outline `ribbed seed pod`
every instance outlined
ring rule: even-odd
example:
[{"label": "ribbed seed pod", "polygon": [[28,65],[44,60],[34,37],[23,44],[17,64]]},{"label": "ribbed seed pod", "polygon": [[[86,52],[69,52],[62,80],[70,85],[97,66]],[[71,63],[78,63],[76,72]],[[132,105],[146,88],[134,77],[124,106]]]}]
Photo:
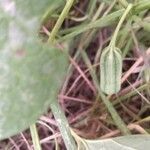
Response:
[{"label": "ribbed seed pod", "polygon": [[122,66],[122,59],[120,49],[116,48],[116,47],[111,50],[109,49],[112,47],[107,47],[102,53],[100,63],[100,84],[101,90],[105,93],[109,95],[116,93],[120,90],[121,86],[121,82]]}]

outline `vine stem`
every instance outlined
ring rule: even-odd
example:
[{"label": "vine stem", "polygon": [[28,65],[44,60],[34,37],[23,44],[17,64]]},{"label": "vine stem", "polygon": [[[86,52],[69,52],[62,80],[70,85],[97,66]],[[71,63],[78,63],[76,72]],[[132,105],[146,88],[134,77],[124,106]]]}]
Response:
[{"label": "vine stem", "polygon": [[74,0],[68,0],[64,8],[57,21],[49,37],[48,42],[49,43],[53,43],[55,39],[55,37],[57,34],[57,33],[59,30],[61,26],[64,21],[64,20],[66,17],[73,4]]},{"label": "vine stem", "polygon": [[77,148],[74,140],[72,136],[70,128],[67,120],[64,114],[64,113],[61,108],[58,102],[59,101],[53,101],[50,106],[51,106],[51,109],[56,120],[57,124],[59,128],[67,150],[76,150]]},{"label": "vine stem", "polygon": [[[77,148],[76,143],[75,145],[75,141],[71,133],[70,129],[69,124],[65,116],[65,115],[60,106],[58,100],[55,100],[50,104],[51,110],[54,116],[56,121],[61,134],[64,141],[65,145],[67,149],[68,150],[76,150]],[[54,44],[55,37],[60,28],[62,24],[73,4],[74,0],[68,0],[65,6],[56,23],[49,37],[48,42],[48,43],[53,44]]]},{"label": "vine stem", "polygon": [[117,36],[122,24],[124,21],[128,13],[129,13],[133,6],[133,4],[129,4],[122,16],[116,28],[111,41],[110,43],[110,47],[115,47],[116,43]]},{"label": "vine stem", "polygon": [[34,149],[37,150],[41,150],[41,147],[38,134],[37,129],[35,124],[34,124],[30,126],[30,130],[33,143]]}]

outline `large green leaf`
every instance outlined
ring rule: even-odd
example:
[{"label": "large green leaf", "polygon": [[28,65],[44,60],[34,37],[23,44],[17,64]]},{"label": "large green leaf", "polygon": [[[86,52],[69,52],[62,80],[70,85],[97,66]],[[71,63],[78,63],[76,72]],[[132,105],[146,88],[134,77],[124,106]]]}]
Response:
[{"label": "large green leaf", "polygon": [[59,6],[66,1],[64,0],[46,0],[42,1],[38,0],[25,0],[27,1],[21,0],[0,0],[0,4],[1,8],[3,8],[4,11],[8,13],[12,16],[24,17],[29,19],[33,17],[38,17],[36,16],[40,17],[44,14],[43,13],[47,11],[48,8],[49,10],[55,8]]},{"label": "large green leaf", "polygon": [[149,150],[150,146],[150,135],[132,135],[130,136],[124,136],[110,139],[100,140],[85,140],[85,142],[87,146],[86,150]]},{"label": "large green leaf", "polygon": [[53,7],[62,0],[55,1],[51,0],[38,1],[34,0],[0,0],[0,66],[0,139],[3,139],[20,132],[36,121],[36,120],[46,109],[49,106],[50,102],[56,100],[57,93],[61,85],[65,72],[67,65],[67,57],[59,50],[49,45],[41,43],[37,37],[40,24],[40,19],[45,10],[50,7]]}]

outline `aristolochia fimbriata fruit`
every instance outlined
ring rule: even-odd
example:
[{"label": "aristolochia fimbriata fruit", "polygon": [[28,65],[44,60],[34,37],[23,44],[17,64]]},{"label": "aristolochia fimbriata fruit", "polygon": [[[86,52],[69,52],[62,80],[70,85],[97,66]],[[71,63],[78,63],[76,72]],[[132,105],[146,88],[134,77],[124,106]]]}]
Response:
[{"label": "aristolochia fimbriata fruit", "polygon": [[122,60],[121,53],[119,49],[115,47],[115,48],[112,49],[114,50],[110,50],[110,47],[108,47],[104,49],[101,56],[100,65],[100,87],[103,92],[109,95],[112,94],[117,93],[120,89],[121,85],[121,81],[122,65]]}]

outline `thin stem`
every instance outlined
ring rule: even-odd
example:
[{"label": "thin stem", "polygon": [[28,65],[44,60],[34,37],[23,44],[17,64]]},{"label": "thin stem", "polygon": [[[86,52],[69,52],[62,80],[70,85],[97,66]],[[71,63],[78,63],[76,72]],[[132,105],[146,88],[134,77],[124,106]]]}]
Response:
[{"label": "thin stem", "polygon": [[[78,48],[82,47],[83,46],[85,50],[87,48],[94,35],[97,30],[98,29],[93,29],[90,31],[88,31],[84,33],[81,37],[80,44],[79,42],[79,47]],[[91,18],[91,22],[96,21],[94,20],[98,20],[97,19],[100,15],[105,5],[103,4],[105,3],[101,3],[98,8],[94,16]]]},{"label": "thin stem", "polygon": [[41,147],[38,134],[37,129],[35,124],[34,124],[30,126],[30,130],[33,143],[34,149],[35,150],[41,150]]},{"label": "thin stem", "polygon": [[[70,39],[82,33],[94,28],[100,28],[105,27],[111,25],[117,20],[118,20],[118,17],[122,16],[122,15],[124,11],[124,9],[121,9],[117,11],[110,14],[99,19],[88,24],[83,24],[76,27],[72,27],[68,29],[66,29],[62,31],[61,30],[61,34],[66,34],[66,35],[60,38],[59,41],[59,42],[63,42],[62,41]],[[137,13],[136,12],[140,13],[142,11],[150,8],[150,1],[148,0],[148,1],[145,5],[144,3],[144,7],[142,7],[143,5],[143,3],[139,3],[135,5],[134,6],[133,15]],[[145,1],[144,2],[145,4]]]},{"label": "thin stem", "polygon": [[95,70],[93,70],[91,63],[88,58],[87,55],[84,50],[79,51],[81,52],[82,57],[86,64],[87,64],[88,68],[90,68],[90,73],[95,86],[97,88],[98,92],[98,93],[106,107],[111,115],[112,118],[114,122],[120,131],[125,135],[131,134],[130,133],[130,132],[126,126],[126,125],[117,112],[113,105],[109,100],[101,91],[101,89],[100,89],[98,80],[96,76]]},{"label": "thin stem", "polygon": [[132,4],[129,4],[127,8],[123,14],[117,26],[111,41],[110,44],[110,46],[114,47],[116,43],[117,36],[122,24],[124,21],[128,13],[129,13],[133,6]]},{"label": "thin stem", "polygon": [[82,33],[94,28],[100,28],[108,26],[113,24],[118,18],[119,17],[123,14],[123,9],[120,10],[105,16],[95,21],[91,22],[90,23],[85,25],[81,25],[77,27],[75,27],[71,30],[74,31],[62,37],[59,41],[61,42],[68,39],[72,38]]},{"label": "thin stem", "polygon": [[70,128],[67,120],[64,114],[64,113],[61,108],[58,102],[59,101],[53,101],[51,104],[51,109],[56,120],[59,128],[67,150],[76,150],[77,148],[74,140],[71,134]]},{"label": "thin stem", "polygon": [[66,17],[73,4],[74,0],[68,0],[64,8],[57,21],[49,37],[48,42],[51,43],[55,40],[55,35],[56,37],[57,33],[61,26],[64,21],[64,20]]},{"label": "thin stem", "polygon": [[[118,101],[118,99],[116,99],[113,101],[113,105],[116,105],[120,103],[121,102],[123,102],[133,96],[137,94],[138,93],[134,90],[130,90],[132,91],[120,97]],[[138,88],[137,87],[137,91],[139,91],[139,92],[144,90],[148,88],[149,86],[147,83],[143,85]]]},{"label": "thin stem", "polygon": [[88,7],[89,12],[88,15],[90,18],[91,18],[96,7],[97,0],[90,0]]},{"label": "thin stem", "polygon": [[[60,106],[58,100],[54,100],[54,101],[50,103],[52,104],[50,106],[53,114],[57,122],[59,128],[67,150],[76,150],[77,148],[75,142],[75,141],[72,136],[71,133],[70,129],[69,124],[65,116],[63,111],[62,111]],[[49,37],[48,42],[49,43],[54,43],[54,40],[57,33],[61,26],[69,11],[73,4],[74,0],[68,0],[64,8],[55,25]]]}]

